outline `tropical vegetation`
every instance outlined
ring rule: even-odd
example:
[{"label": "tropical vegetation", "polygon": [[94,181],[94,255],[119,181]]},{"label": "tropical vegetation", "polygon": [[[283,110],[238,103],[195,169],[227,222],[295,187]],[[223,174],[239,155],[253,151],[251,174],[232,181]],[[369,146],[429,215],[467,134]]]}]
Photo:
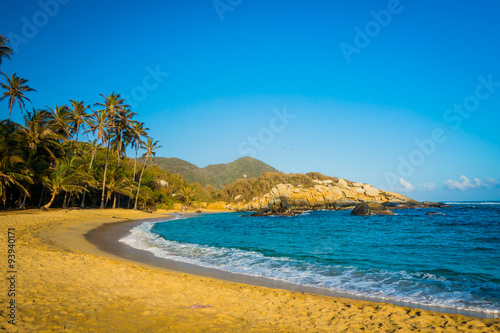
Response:
[{"label": "tropical vegetation", "polygon": [[[149,129],[141,122],[135,119],[137,115],[120,95],[114,92],[108,95],[101,94],[101,100],[92,105],[84,102],[70,99],[68,103],[51,107],[37,108],[27,111],[25,102],[31,102],[27,94],[37,91],[28,85],[28,80],[14,74],[10,76],[2,72],[5,83],[1,82],[0,100],[6,100],[8,104],[8,118],[0,121],[0,208],[11,209],[31,207],[50,208],[55,206],[62,207],[129,207],[132,199],[135,203],[134,208],[154,208],[158,201],[167,206],[172,204],[177,189],[189,185],[180,177],[155,168],[146,169],[146,165],[160,145],[149,136]],[[10,59],[13,54],[7,38],[0,34],[0,65],[3,59]],[[24,125],[11,121],[12,110],[17,104],[23,116]],[[135,148],[135,160],[127,159],[126,152],[128,147]],[[145,162],[137,162],[138,152],[144,148]],[[139,178],[137,169],[141,170]]]}]

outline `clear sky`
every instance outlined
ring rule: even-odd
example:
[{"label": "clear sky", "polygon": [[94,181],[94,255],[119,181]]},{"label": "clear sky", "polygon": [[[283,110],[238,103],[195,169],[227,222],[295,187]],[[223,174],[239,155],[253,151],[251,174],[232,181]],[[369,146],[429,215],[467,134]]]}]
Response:
[{"label": "clear sky", "polygon": [[[163,145],[156,156],[181,158],[202,167],[209,164],[226,163],[246,155],[259,159],[286,173],[316,171],[400,192],[420,200],[500,200],[500,3],[496,1],[437,1],[425,0],[355,1],[171,0],[165,1],[25,0],[14,1],[0,0],[0,33],[10,39],[15,53],[12,60],[4,60],[1,71],[28,79],[37,92],[28,94],[35,108],[69,103],[69,99],[82,100],[92,105],[103,100],[99,94],[121,93],[150,129],[150,134]],[[0,102],[0,118],[8,118],[8,104]],[[14,108],[12,120],[21,122],[22,114]]]}]

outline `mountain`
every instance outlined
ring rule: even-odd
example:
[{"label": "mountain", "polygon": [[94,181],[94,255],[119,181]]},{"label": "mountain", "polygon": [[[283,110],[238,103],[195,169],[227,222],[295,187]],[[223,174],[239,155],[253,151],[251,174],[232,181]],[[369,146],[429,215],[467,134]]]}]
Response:
[{"label": "mountain", "polygon": [[225,164],[219,164],[209,165],[203,168],[197,166],[181,159],[175,158],[154,157],[153,162],[159,166],[159,168],[171,173],[176,173],[181,175],[189,182],[198,182],[202,184],[211,184],[214,188],[219,189],[233,182],[238,179],[257,177],[266,172],[278,172],[278,170],[263,162],[251,157],[244,157],[232,162]]}]

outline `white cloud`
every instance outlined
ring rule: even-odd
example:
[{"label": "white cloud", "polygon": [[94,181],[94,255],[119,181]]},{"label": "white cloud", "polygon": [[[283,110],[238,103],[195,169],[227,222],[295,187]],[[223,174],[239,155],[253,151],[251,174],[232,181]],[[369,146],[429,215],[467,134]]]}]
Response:
[{"label": "white cloud", "polygon": [[406,192],[410,192],[414,190],[415,190],[415,188],[412,184],[401,177],[399,181],[400,184],[396,186],[399,191]]},{"label": "white cloud", "polygon": [[483,181],[477,178],[471,180],[462,174],[459,180],[448,180],[443,183],[450,189],[455,190],[460,190],[462,191],[470,189],[479,188],[487,188],[495,186],[499,184],[498,180],[491,178],[487,178]]},{"label": "white cloud", "polygon": [[432,182],[427,182],[419,185],[420,189],[427,191],[432,191],[436,188],[436,184]]},{"label": "white cloud", "polygon": [[491,178],[486,178],[484,181],[484,182],[486,185],[486,186],[490,185],[494,186],[496,185],[500,185],[500,182],[499,181],[495,179],[490,177]]}]

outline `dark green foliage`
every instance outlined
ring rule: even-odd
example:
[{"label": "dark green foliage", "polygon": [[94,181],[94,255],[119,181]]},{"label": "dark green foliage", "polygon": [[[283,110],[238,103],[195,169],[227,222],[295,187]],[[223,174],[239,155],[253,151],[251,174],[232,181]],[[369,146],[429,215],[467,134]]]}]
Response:
[{"label": "dark green foliage", "polygon": [[193,164],[177,158],[169,158],[157,157],[152,160],[156,164],[162,169],[172,173],[176,173],[182,175],[186,181],[192,183],[197,182],[204,185],[209,184],[215,188],[220,189],[229,184],[241,178],[248,178],[257,177],[266,172],[279,172],[275,169],[265,163],[250,157],[244,157],[232,162],[225,164],[218,164],[210,165],[204,168],[200,168]]}]

